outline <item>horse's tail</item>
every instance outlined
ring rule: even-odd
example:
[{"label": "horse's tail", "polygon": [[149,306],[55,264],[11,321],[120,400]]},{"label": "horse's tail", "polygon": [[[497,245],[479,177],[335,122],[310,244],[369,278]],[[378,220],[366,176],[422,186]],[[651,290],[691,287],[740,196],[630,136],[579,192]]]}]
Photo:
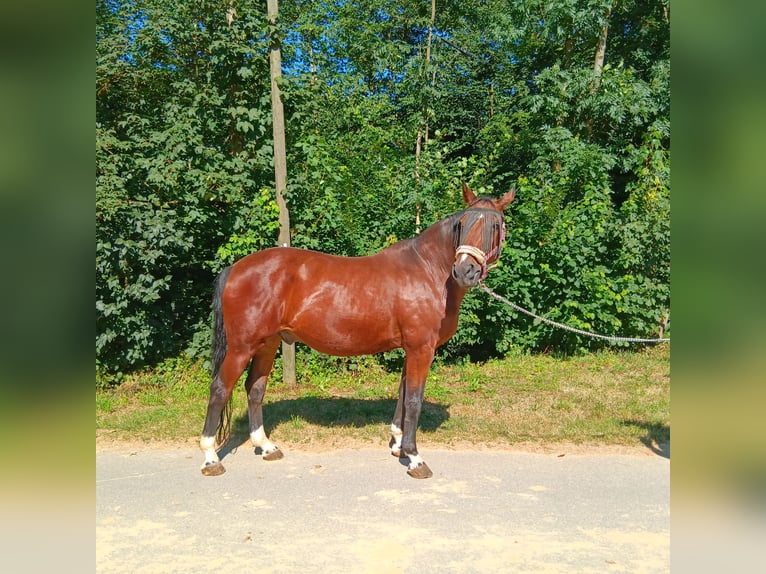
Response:
[{"label": "horse's tail", "polygon": [[[231,265],[222,270],[216,279],[213,298],[213,336],[212,359],[212,375],[214,380],[218,377],[220,369],[227,352],[227,340],[224,322],[222,304],[222,295],[231,270]],[[222,410],[216,433],[216,441],[220,446],[229,439],[231,427],[232,397],[233,393],[231,393]]]}]

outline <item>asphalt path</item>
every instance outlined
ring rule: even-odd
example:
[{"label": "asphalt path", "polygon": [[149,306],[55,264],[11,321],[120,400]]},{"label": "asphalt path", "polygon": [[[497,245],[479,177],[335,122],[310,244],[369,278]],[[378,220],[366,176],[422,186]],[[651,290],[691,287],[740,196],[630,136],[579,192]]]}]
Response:
[{"label": "asphalt path", "polygon": [[403,464],[382,448],[308,453],[285,448],[285,459],[266,463],[244,444],[221,459],[228,472],[218,477],[204,477],[198,469],[203,457],[198,448],[134,449],[96,449],[96,570],[103,573],[228,572],[268,573],[489,572],[579,573],[628,572],[632,574],[670,572],[669,457],[650,451],[627,454],[580,453],[563,451],[544,453],[420,449],[435,476],[425,480],[410,479]]}]

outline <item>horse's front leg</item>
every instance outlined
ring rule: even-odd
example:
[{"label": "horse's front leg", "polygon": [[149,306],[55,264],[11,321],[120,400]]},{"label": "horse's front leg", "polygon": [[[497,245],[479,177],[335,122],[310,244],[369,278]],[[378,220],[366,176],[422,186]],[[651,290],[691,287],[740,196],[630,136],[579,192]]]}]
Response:
[{"label": "horse's front leg", "polygon": [[408,474],[415,478],[422,479],[431,477],[433,473],[418,452],[416,444],[416,432],[423,401],[426,379],[434,354],[434,349],[425,347],[414,351],[408,351],[405,363],[405,371],[403,383],[404,390],[403,411],[403,431],[401,441],[401,451],[409,459]]}]

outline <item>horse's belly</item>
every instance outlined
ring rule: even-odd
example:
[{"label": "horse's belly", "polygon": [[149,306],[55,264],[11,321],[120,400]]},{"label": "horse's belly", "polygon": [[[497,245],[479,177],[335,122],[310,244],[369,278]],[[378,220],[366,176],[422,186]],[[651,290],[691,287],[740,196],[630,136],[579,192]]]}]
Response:
[{"label": "horse's belly", "polygon": [[381,353],[401,346],[401,339],[395,329],[391,325],[361,320],[351,320],[347,317],[328,315],[322,319],[317,318],[312,321],[301,322],[282,331],[283,340],[297,340],[322,353],[339,356],[371,355],[377,353]]},{"label": "horse's belly", "polygon": [[282,335],[283,339],[288,341],[292,340],[301,342],[318,351],[325,354],[339,356],[354,356],[380,353],[401,346],[401,341],[393,335],[383,336],[380,332],[376,333],[370,330],[361,331],[356,329],[346,328],[313,328],[309,329],[285,330]]}]

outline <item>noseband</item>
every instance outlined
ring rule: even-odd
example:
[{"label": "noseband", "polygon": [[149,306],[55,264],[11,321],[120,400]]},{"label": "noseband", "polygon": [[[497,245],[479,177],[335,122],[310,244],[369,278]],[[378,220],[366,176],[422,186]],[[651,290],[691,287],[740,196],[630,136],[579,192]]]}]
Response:
[{"label": "noseband", "polygon": [[[502,213],[494,209],[482,208],[469,208],[457,216],[457,222],[454,229],[454,243],[456,247],[455,259],[463,253],[473,257],[482,267],[481,280],[485,278],[489,270],[495,266],[488,267],[487,264],[495,262],[499,259],[503,244],[505,240],[505,221]],[[464,244],[468,232],[480,221],[482,226],[481,231],[482,242],[481,248]],[[495,244],[495,223],[499,223],[499,238]]]}]

